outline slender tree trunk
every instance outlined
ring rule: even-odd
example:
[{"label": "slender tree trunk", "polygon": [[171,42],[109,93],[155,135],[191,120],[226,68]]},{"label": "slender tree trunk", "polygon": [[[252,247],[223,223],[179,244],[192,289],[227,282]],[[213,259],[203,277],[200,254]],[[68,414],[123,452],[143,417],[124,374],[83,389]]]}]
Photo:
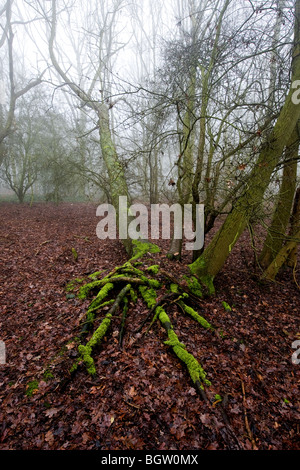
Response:
[{"label": "slender tree trunk", "polygon": [[[131,203],[123,166],[119,160],[112,137],[109,122],[109,112],[107,107],[104,105],[98,108],[99,124],[99,132],[102,155],[104,161],[108,172],[110,189],[110,195],[112,203],[116,211],[117,221],[119,220],[119,196],[127,196],[127,209],[128,209]],[[132,246],[131,239],[128,237],[122,240],[128,255],[131,256],[132,252]],[[127,214],[128,224],[130,221],[130,217],[127,210]]]},{"label": "slender tree trunk", "polygon": [[[200,111],[200,133],[198,147],[198,152],[194,179],[192,185],[193,207],[193,218],[194,226],[196,226],[196,206],[200,203],[199,192],[199,188],[202,176],[204,159],[206,138],[207,120],[207,112],[209,101],[210,92],[209,82],[214,70],[215,65],[218,52],[219,41],[224,17],[227,9],[230,3],[230,0],[226,0],[220,13],[216,27],[216,33],[211,53],[209,65],[206,69],[202,68],[202,101]],[[202,253],[202,250],[195,250],[193,253],[193,261],[197,260]]]},{"label": "slender tree trunk", "polygon": [[[190,83],[187,92],[188,97],[187,104],[187,108],[182,122],[183,126],[182,131],[183,136],[181,144],[180,155],[178,163],[178,173],[177,188],[179,196],[179,203],[183,208],[185,204],[191,203],[192,193],[194,158],[194,130],[193,132],[194,124],[193,119],[195,107],[196,68],[192,67],[190,78]],[[182,239],[175,239],[173,235],[167,256],[170,259],[181,260],[182,244]],[[183,227],[183,219],[181,223]]]},{"label": "slender tree trunk", "polygon": [[[104,102],[98,102],[92,99],[89,92],[84,91],[71,80],[58,63],[54,51],[54,43],[56,36],[57,13],[56,12],[56,0],[52,0],[52,8],[51,31],[49,42],[49,52],[52,63],[58,73],[63,80],[85,105],[92,109],[96,112],[98,118],[101,153],[106,166],[109,178],[110,193],[111,201],[115,208],[117,217],[117,223],[119,220],[119,196],[123,196],[127,197],[127,210],[131,203],[123,166],[119,159],[112,136],[110,126],[108,105]],[[122,241],[129,256],[132,254],[132,246],[131,239],[128,237]],[[130,217],[127,217],[128,223],[130,222]]]},{"label": "slender tree trunk", "polygon": [[186,109],[182,123],[182,139],[180,153],[180,157],[178,163],[178,182],[177,187],[179,195],[179,202],[182,204],[186,204],[191,202],[191,194],[193,179],[194,155],[194,133],[193,128],[194,128],[195,104],[196,71],[196,67],[192,67],[190,75],[190,83],[187,90],[187,97]]}]

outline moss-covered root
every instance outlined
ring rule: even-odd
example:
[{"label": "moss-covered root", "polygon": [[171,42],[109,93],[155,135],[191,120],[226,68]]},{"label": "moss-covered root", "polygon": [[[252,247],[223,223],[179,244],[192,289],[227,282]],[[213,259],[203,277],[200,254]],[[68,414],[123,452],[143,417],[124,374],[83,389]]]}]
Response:
[{"label": "moss-covered root", "polygon": [[168,340],[164,343],[171,347],[176,355],[186,366],[188,370],[190,376],[194,384],[197,389],[201,394],[203,398],[207,398],[204,392],[204,385],[211,385],[210,381],[206,379],[206,373],[200,364],[194,356],[187,351],[185,345],[180,342],[177,335],[174,331],[169,318],[164,309],[161,306],[157,307],[158,313],[158,317],[166,331],[168,336]]},{"label": "moss-covered root", "polygon": [[122,316],[120,329],[119,338],[119,344],[120,348],[122,348],[123,342],[124,333],[125,329],[125,323],[128,310],[129,306],[128,305],[128,299],[125,295],[123,301],[124,303]]},{"label": "moss-covered root", "polygon": [[158,253],[160,252],[160,248],[156,245],[152,243],[142,240],[134,240],[132,241],[133,249],[133,255],[130,261],[133,261],[141,258],[147,253]]},{"label": "moss-covered root", "polygon": [[[112,283],[106,283],[100,290],[97,295],[90,304],[88,309],[86,313],[86,319],[83,324],[83,328],[82,329],[81,334],[86,334],[89,330],[92,327],[95,315],[96,310],[100,309],[104,304],[103,305],[103,300],[107,297],[110,291],[114,288],[114,284]],[[109,304],[109,302],[105,302],[105,304]]]},{"label": "moss-covered root", "polygon": [[[184,293],[183,293],[181,297],[177,302],[178,304],[182,309],[182,310],[190,316],[205,328],[208,329],[214,329],[212,325],[203,317],[196,312],[193,308],[185,304],[185,302],[181,299],[188,298],[188,294]],[[179,286],[173,283],[170,285],[170,289],[172,293],[179,293]]]},{"label": "moss-covered root", "polygon": [[100,344],[108,329],[111,323],[113,316],[120,304],[125,295],[130,291],[132,285],[127,284],[120,292],[111,308],[86,345],[78,345],[79,358],[73,366],[70,373],[76,372],[75,371],[82,360],[86,366],[87,370],[90,375],[95,375],[96,371],[95,365],[92,356],[92,352],[94,348]]},{"label": "moss-covered root", "polygon": [[184,311],[202,326],[206,329],[210,329],[212,330],[214,329],[212,325],[202,316],[197,313],[193,308],[187,305],[182,301],[180,300],[178,303]]},{"label": "moss-covered root", "polygon": [[[209,296],[214,295],[215,293],[214,280],[214,276],[210,275],[207,268],[205,261],[202,256],[198,258],[198,259],[191,264],[189,266],[190,271],[193,276],[198,279],[200,286],[200,283],[205,287]],[[191,291],[193,288],[193,286],[189,286],[192,287]]]}]

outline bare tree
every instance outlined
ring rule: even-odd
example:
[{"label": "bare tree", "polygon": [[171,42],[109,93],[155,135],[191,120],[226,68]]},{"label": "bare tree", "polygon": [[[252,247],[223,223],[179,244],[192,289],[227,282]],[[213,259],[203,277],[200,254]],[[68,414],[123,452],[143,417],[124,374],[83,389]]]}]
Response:
[{"label": "bare tree", "polygon": [[4,140],[14,129],[14,117],[17,100],[34,87],[38,85],[42,82],[43,73],[37,78],[28,82],[24,87],[18,90],[16,89],[15,70],[15,62],[13,46],[14,34],[14,22],[12,18],[12,12],[13,0],[8,0],[2,9],[0,17],[5,15],[5,23],[3,27],[3,31],[0,42],[1,47],[7,46],[8,61],[9,104],[7,112],[5,114],[3,103],[3,99],[1,99],[0,106],[0,166],[5,154],[4,148],[2,144]]},{"label": "bare tree", "polygon": [[[122,4],[122,0],[114,1],[112,7],[112,11],[104,8],[103,3],[100,9],[101,10],[103,23],[98,24],[97,30],[101,33],[93,33],[97,45],[98,59],[94,64],[94,74],[90,81],[90,86],[84,90],[81,85],[80,80],[77,84],[74,79],[70,77],[68,73],[59,62],[56,52],[56,36],[58,20],[57,6],[57,2],[53,0],[50,20],[49,53],[53,66],[63,81],[64,85],[68,86],[71,90],[84,106],[94,111],[97,117],[102,157],[105,163],[108,172],[111,198],[116,210],[118,210],[119,204],[119,195],[126,196],[130,204],[130,197],[128,189],[123,166],[118,156],[110,125],[110,110],[111,104],[109,100],[109,87],[107,80],[108,66],[113,55],[116,51],[113,39],[113,28],[116,16]],[[126,249],[129,253],[132,248],[130,239],[125,239],[124,244]],[[95,92],[96,84],[100,89],[100,98],[92,94]],[[95,6],[94,13],[96,15],[98,11]]]},{"label": "bare tree", "polygon": [[300,42],[300,1],[296,0],[294,14],[294,40],[292,53],[291,76],[291,85],[283,106],[276,122],[271,132],[266,140],[261,147],[258,158],[247,180],[247,186],[237,200],[222,226],[204,252],[190,267],[193,273],[200,277],[203,276],[212,278],[220,271],[234,246],[247,225],[249,219],[261,203],[265,192],[269,184],[273,172],[281,158],[284,149],[288,144],[297,123],[300,117],[300,105],[293,99],[294,91],[294,82],[300,79],[300,58],[299,54]]}]

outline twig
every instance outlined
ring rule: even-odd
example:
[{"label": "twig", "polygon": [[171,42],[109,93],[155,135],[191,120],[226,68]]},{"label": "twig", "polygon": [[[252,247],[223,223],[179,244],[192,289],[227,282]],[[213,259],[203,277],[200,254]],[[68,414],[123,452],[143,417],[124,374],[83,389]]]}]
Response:
[{"label": "twig", "polygon": [[[182,282],[180,282],[170,273],[163,269],[160,269],[160,274],[161,274],[168,278],[171,282],[175,284],[184,292],[188,294],[190,298],[197,301],[198,302],[203,302],[203,299],[193,294],[190,290],[187,285],[186,285]],[[197,276],[193,275],[193,276],[197,278]]]},{"label": "twig", "polygon": [[124,401],[125,403],[130,406],[134,408],[139,410],[140,408],[140,406],[136,405],[133,404],[125,400]]},{"label": "twig", "polygon": [[128,300],[126,296],[125,296],[123,300],[124,302],[123,312],[122,317],[120,329],[119,338],[119,347],[122,348],[123,339],[124,333],[126,316],[128,311]]},{"label": "twig", "polygon": [[297,281],[296,277],[296,273],[297,259],[294,264],[293,271],[293,275],[294,281],[295,283],[298,288],[299,290],[300,288],[300,287]]},{"label": "twig", "polygon": [[156,309],[157,307],[162,305],[165,301],[175,296],[178,296],[178,293],[169,293],[165,295],[161,298],[161,299],[157,301],[155,305],[151,308],[147,315],[141,324],[135,331],[136,333],[139,332],[140,332],[144,325]]},{"label": "twig", "polygon": [[45,241],[40,244],[38,249],[35,253],[35,255],[38,255],[40,251],[42,246],[46,244],[51,242],[51,240],[47,240]]},{"label": "twig", "polygon": [[241,379],[241,383],[243,398],[244,412],[245,426],[248,433],[248,436],[251,442],[253,451],[254,450],[258,450],[249,425],[248,416],[247,418],[246,404],[245,389],[243,381]]}]

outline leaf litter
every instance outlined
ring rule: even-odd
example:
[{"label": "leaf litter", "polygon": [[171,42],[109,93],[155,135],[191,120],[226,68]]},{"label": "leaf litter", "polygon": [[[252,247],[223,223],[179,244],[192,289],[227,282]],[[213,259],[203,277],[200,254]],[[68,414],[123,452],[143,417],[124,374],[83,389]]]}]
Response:
[{"label": "leaf litter", "polygon": [[[59,450],[218,450],[225,449],[298,450],[300,441],[299,387],[300,365],[292,363],[292,343],[299,338],[299,290],[289,272],[283,272],[274,284],[259,284],[253,275],[255,271],[253,250],[247,233],[241,238],[215,282],[216,295],[198,303],[198,312],[217,327],[216,335],[206,331],[177,309],[170,306],[170,314],[175,331],[203,366],[212,384],[207,391],[209,403],[204,402],[194,388],[186,371],[165,345],[165,332],[159,323],[154,324],[147,335],[135,332],[148,312],[142,303],[135,304],[127,326],[121,350],[116,329],[108,333],[95,356],[96,376],[91,378],[81,369],[65,389],[59,386],[62,378],[68,374],[67,356],[71,361],[76,355],[75,335],[88,303],[68,294],[66,285],[98,271],[108,272],[126,261],[126,254],[119,240],[99,240],[96,236],[96,206],[91,204],[35,204],[31,206],[2,203],[0,207],[0,338],[6,345],[6,364],[0,365],[0,450]],[[184,252],[182,263],[168,261],[164,255],[168,248],[167,241],[158,240],[163,253],[154,255],[169,272],[186,274],[191,253]]]}]

